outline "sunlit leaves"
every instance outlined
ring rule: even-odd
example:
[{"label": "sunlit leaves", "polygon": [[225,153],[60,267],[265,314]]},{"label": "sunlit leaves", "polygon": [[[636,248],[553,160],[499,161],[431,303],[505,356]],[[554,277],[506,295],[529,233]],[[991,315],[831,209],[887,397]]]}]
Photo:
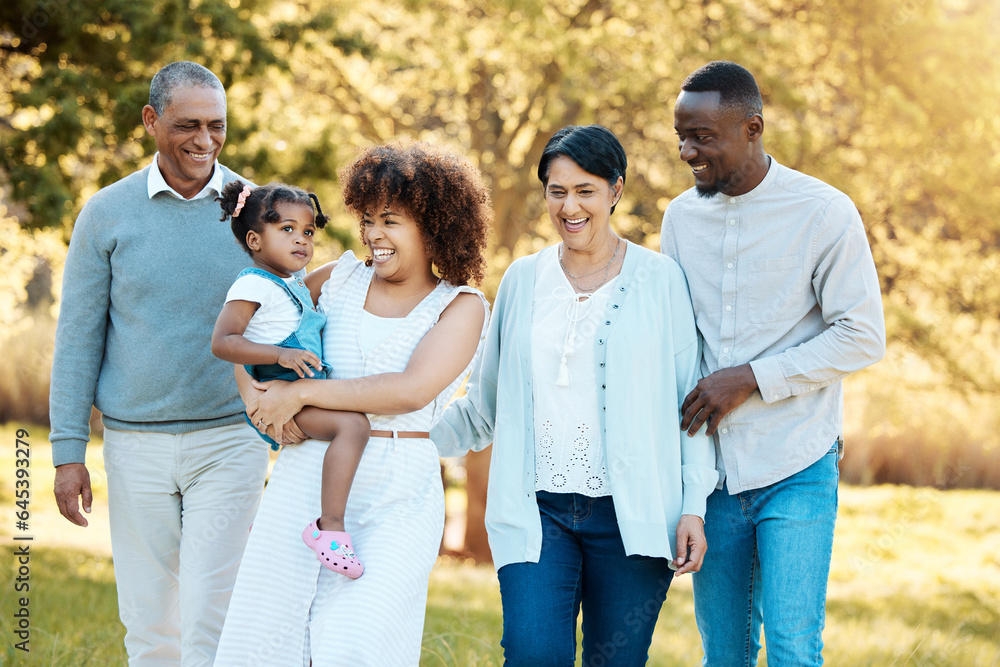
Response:
[{"label": "sunlit leaves", "polygon": [[[141,109],[147,102],[149,77],[161,66],[175,59],[196,59],[220,74],[225,84],[254,74],[275,60],[262,36],[229,3],[212,0],[190,3],[177,0],[85,0],[71,3],[66,0],[12,0],[0,9],[0,52],[5,62],[0,77],[12,87],[12,120],[20,121],[16,132],[0,132],[0,140],[14,198],[27,204],[28,212],[21,221],[32,226],[68,226],[83,202],[82,193],[114,181],[136,168],[148,151],[138,142],[145,134],[136,131]],[[70,163],[56,160],[57,156],[73,154],[78,158]],[[240,5],[253,11],[259,3],[253,0]]]},{"label": "sunlit leaves", "polygon": [[353,235],[353,222],[338,208],[336,174],[360,146],[402,137],[444,142],[467,154],[482,168],[491,186],[497,217],[489,291],[510,259],[553,239],[533,170],[546,139],[564,124],[599,122],[615,130],[627,149],[630,165],[625,195],[613,221],[620,234],[654,246],[663,205],[692,184],[689,169],[678,161],[671,109],[682,78],[709,59],[737,59],[755,73],[765,99],[765,147],[778,160],[847,191],[862,212],[881,273],[894,343],[935,359],[965,387],[996,388],[996,366],[982,362],[1000,342],[991,326],[1000,315],[997,268],[1000,255],[1000,117],[1000,16],[993,3],[964,0],[708,0],[694,4],[677,0],[262,0],[81,0],[71,12],[64,1],[14,0],[0,8],[0,111],[3,164],[15,199],[28,205],[22,223],[66,227],[94,189],[129,172],[153,152],[137,120],[152,72],[176,57],[199,60],[221,74],[230,94],[230,133],[224,161],[258,180],[280,178],[317,191],[336,220],[329,228],[346,245]]}]

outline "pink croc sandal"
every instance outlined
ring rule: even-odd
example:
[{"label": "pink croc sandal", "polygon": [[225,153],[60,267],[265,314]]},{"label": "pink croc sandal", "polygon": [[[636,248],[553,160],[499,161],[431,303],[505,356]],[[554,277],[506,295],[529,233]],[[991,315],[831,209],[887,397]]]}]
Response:
[{"label": "pink croc sandal", "polygon": [[302,534],[303,542],[315,552],[322,565],[332,571],[354,579],[359,578],[364,572],[364,567],[353,551],[351,545],[352,539],[347,532],[319,530],[316,520],[306,527]]}]

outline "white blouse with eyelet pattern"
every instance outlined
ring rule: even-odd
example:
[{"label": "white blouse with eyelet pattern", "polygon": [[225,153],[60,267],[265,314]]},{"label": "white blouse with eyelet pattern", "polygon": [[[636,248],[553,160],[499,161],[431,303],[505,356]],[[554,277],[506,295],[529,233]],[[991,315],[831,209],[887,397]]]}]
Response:
[{"label": "white blouse with eyelet pattern", "polygon": [[617,279],[613,279],[591,294],[577,293],[559,266],[557,252],[540,254],[532,312],[532,383],[534,414],[536,490],[558,493],[577,493],[590,497],[610,496],[605,450],[600,428],[598,395],[599,383],[596,376],[595,339]]}]

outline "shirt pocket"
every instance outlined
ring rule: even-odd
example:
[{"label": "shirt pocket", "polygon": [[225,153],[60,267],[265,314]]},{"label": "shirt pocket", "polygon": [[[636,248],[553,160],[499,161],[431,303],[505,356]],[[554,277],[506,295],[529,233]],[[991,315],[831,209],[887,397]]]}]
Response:
[{"label": "shirt pocket", "polygon": [[748,292],[749,319],[751,323],[768,323],[800,318],[805,299],[803,291],[811,287],[810,280],[801,278],[805,259],[800,255],[792,255],[783,257],[752,260],[749,267]]}]

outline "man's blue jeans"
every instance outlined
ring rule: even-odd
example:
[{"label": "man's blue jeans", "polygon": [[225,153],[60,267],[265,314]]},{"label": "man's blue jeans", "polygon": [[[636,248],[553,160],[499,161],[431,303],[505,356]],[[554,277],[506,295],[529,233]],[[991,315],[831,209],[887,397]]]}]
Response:
[{"label": "man's blue jeans", "polygon": [[577,494],[558,494],[539,491],[537,497],[543,534],[539,563],[514,563],[503,566],[498,572],[503,608],[503,645],[506,665],[540,667],[573,666],[576,654],[576,621],[582,605],[583,615],[583,664],[587,667],[633,666],[645,664],[655,624],[673,576],[668,559],[637,556],[626,556],[611,497],[591,498]]},{"label": "man's blue jeans", "polygon": [[714,667],[751,667],[757,664],[762,622],[765,628],[768,667],[821,665],[826,594],[837,508],[838,464],[838,445],[807,469],[772,485],[730,496],[725,486],[708,497],[705,530],[709,548],[702,569],[693,578],[696,618],[705,654],[703,665]]}]

